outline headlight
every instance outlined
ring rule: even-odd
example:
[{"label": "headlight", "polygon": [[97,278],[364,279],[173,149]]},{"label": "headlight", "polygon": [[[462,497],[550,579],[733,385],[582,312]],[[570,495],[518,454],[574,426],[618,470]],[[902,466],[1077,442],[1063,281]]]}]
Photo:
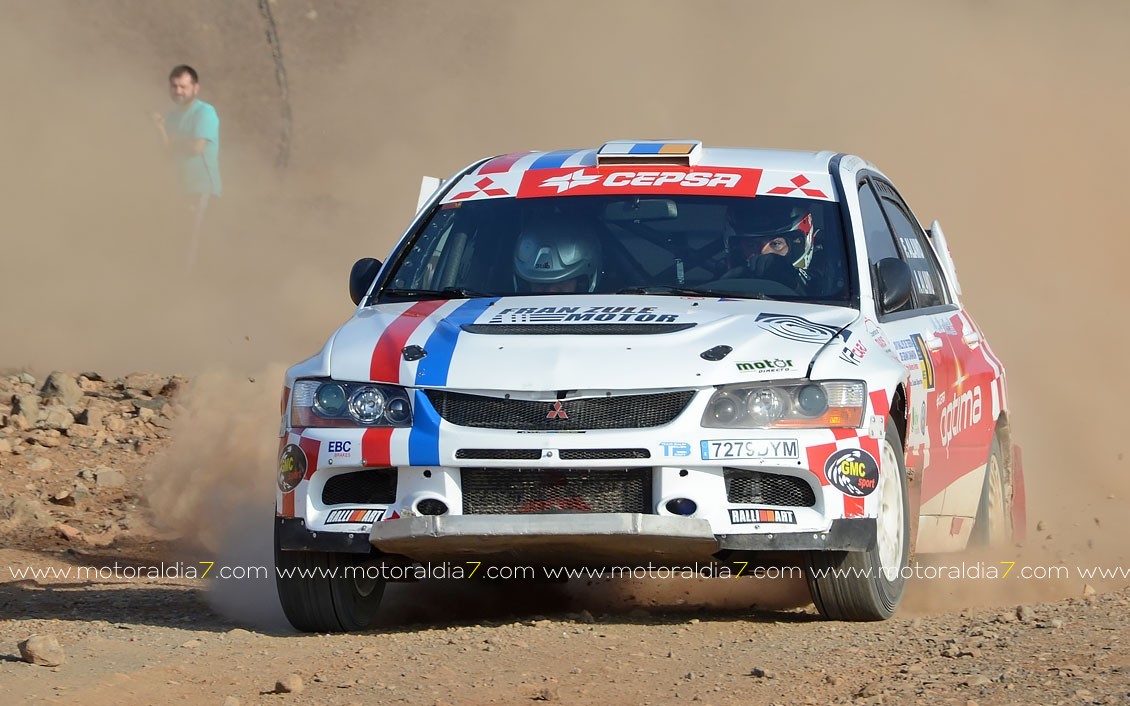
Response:
[{"label": "headlight", "polygon": [[862,381],[799,381],[776,384],[758,384],[726,386],[716,391],[708,403],[701,422],[703,427],[718,428],[802,428],[857,427],[862,423],[867,389]]},{"label": "headlight", "polygon": [[296,427],[345,427],[358,426],[409,427],[412,422],[412,411],[407,391],[395,386],[315,380],[297,380],[292,392],[291,426]]}]

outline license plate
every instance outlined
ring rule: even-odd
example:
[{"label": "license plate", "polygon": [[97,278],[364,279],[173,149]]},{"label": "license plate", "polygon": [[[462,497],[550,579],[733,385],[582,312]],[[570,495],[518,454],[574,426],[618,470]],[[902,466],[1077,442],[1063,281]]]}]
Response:
[{"label": "license plate", "polygon": [[799,458],[799,445],[796,439],[761,439],[755,440],[726,439],[722,440],[701,440],[702,459],[707,460],[763,459],[774,460],[794,460]]}]

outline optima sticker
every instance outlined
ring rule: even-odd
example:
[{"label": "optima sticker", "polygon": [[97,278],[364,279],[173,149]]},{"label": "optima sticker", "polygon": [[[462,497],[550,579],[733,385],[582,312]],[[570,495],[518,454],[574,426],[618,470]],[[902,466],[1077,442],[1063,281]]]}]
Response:
[{"label": "optima sticker", "polygon": [[825,475],[831,484],[845,494],[855,497],[861,497],[869,495],[876,489],[879,476],[879,469],[876,460],[867,452],[861,449],[844,449],[831,454],[825,465]]},{"label": "optima sticker", "polygon": [[284,493],[292,491],[301,481],[307,472],[307,459],[304,451],[297,444],[287,444],[280,456],[277,481],[278,486]]}]

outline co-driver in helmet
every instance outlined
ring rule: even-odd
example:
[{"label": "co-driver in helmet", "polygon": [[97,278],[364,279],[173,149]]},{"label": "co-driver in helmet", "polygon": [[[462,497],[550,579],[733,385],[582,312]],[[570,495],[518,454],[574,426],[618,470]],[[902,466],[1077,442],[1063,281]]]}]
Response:
[{"label": "co-driver in helmet", "polygon": [[575,221],[561,220],[536,223],[525,228],[517,240],[514,255],[516,285],[528,287],[531,293],[590,293],[595,291],[598,283],[601,261],[600,243],[588,227]]}]

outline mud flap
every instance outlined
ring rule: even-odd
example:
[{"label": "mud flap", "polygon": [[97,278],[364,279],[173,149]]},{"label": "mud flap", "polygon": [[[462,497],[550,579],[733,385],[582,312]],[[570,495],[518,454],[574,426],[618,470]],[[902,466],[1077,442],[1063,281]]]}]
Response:
[{"label": "mud flap", "polygon": [[1013,541],[1019,543],[1025,542],[1027,537],[1026,524],[1026,497],[1024,477],[1022,466],[1022,455],[1020,447],[1015,444],[1011,447],[1012,477],[1012,519]]}]

